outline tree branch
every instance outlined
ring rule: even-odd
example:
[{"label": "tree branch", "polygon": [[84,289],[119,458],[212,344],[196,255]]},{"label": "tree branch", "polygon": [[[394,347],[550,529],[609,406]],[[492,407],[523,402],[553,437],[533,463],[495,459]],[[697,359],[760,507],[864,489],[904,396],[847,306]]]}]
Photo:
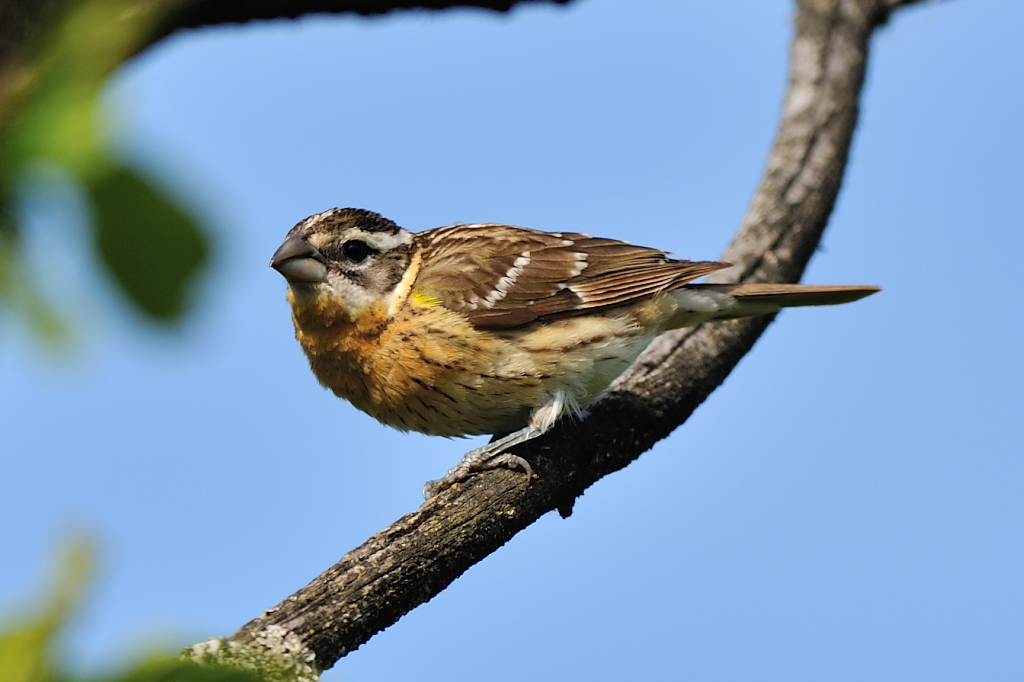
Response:
[{"label": "tree branch", "polygon": [[[364,16],[381,15],[397,11],[435,11],[459,8],[476,8],[505,13],[520,5],[542,3],[564,5],[573,0],[149,0],[150,10],[161,17],[155,27],[135,49],[137,53],[178,31],[223,24],[238,24],[261,20],[294,19],[313,14],[352,14]],[[38,38],[40,33],[74,4],[74,0],[0,0],[0,75],[7,66],[9,58]]]},{"label": "tree branch", "polygon": [[312,14],[355,14],[365,16],[381,15],[401,10],[440,10],[458,8],[476,8],[508,13],[514,7],[530,3],[567,4],[573,0],[229,0],[170,0],[180,6],[170,12],[152,37],[151,44],[177,31],[227,23],[244,23],[257,20],[280,19],[293,19]]},{"label": "tree branch", "polygon": [[[563,420],[552,433],[516,449],[531,462],[538,475],[528,486],[521,472],[497,470],[478,475],[441,493],[355,549],[304,588],[246,625],[228,640],[213,640],[192,648],[194,659],[223,658],[223,653],[275,649],[274,641],[302,657],[318,674],[412,609],[440,592],[458,576],[551,509],[568,516],[576,497],[601,477],[622,468],[676,428],[717,387],[772,321],[769,317],[703,325],[662,336],[581,420]],[[780,127],[760,186],[723,260],[734,263],[732,282],[798,281],[820,240],[839,191],[857,118],[871,35],[897,8],[919,0],[799,0],[791,57],[790,77]]]}]

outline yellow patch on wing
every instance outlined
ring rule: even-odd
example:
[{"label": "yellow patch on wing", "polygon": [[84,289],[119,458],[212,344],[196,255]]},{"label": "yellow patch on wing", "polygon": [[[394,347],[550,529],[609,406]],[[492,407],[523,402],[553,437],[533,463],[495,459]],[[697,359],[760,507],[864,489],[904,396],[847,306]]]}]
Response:
[{"label": "yellow patch on wing", "polygon": [[413,302],[424,307],[435,307],[441,305],[441,300],[422,291],[422,290],[417,289],[412,292]]}]

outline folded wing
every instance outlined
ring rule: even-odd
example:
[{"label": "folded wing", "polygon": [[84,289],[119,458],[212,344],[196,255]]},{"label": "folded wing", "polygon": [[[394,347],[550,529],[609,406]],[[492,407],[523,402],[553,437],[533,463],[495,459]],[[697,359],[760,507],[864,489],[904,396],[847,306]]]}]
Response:
[{"label": "folded wing", "polygon": [[517,327],[541,318],[562,317],[624,304],[662,292],[676,289],[699,277],[729,266],[719,262],[675,260],[659,250],[577,233],[549,233],[512,226],[495,224],[472,224],[439,228],[415,235],[423,250],[423,267],[416,279],[415,290],[437,300],[447,308],[464,313],[477,328],[501,329]]}]

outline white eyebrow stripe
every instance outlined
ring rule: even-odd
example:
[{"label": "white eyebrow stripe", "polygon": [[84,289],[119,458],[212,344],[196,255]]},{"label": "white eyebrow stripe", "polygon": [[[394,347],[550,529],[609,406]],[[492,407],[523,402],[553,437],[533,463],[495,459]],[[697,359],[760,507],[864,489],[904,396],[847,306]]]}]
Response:
[{"label": "white eyebrow stripe", "polygon": [[385,252],[402,245],[411,244],[413,235],[409,232],[403,229],[396,233],[378,232],[370,232],[359,229],[353,229],[347,232],[348,241],[354,239],[362,241],[372,248],[380,252]]}]

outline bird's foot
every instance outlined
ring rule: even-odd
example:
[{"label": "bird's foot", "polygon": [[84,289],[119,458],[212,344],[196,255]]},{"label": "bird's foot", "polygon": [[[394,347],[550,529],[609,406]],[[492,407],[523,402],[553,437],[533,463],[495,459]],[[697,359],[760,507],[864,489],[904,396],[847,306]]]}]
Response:
[{"label": "bird's foot", "polygon": [[439,479],[428,481],[423,488],[423,499],[429,499],[439,492],[464,479],[473,473],[504,467],[512,469],[521,469],[526,473],[528,482],[534,475],[531,465],[523,458],[514,454],[503,451],[495,446],[501,444],[500,440],[471,451],[464,456],[457,465],[448,471],[446,475]]}]

